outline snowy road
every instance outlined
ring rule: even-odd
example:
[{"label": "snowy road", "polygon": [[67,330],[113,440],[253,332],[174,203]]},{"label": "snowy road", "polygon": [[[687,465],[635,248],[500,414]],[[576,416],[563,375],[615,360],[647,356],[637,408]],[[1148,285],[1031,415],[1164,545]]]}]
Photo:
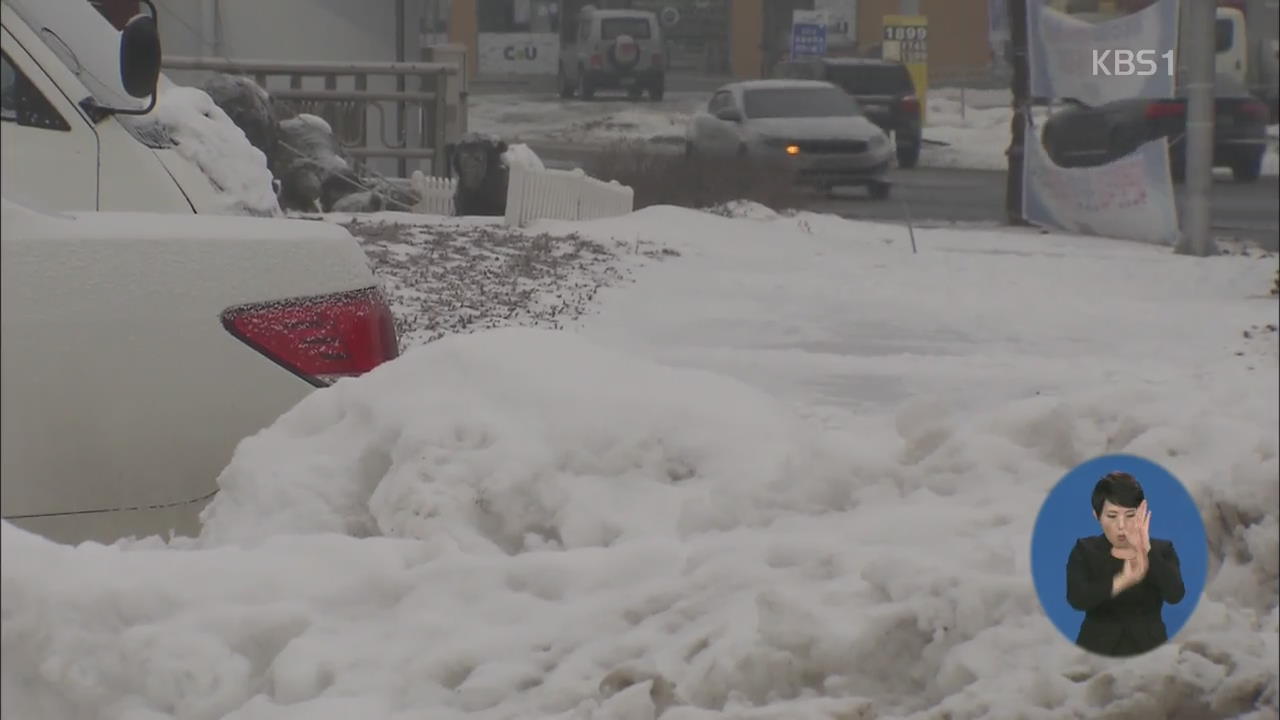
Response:
[{"label": "snowy road", "polygon": [[[954,223],[996,225],[1005,222],[1005,173],[1001,171],[924,167],[910,170],[894,170],[891,175],[895,188],[893,196],[886,200],[874,200],[858,189],[840,190],[835,198],[813,198],[809,209],[858,219],[902,221],[905,216],[903,201],[907,203],[914,220],[926,225],[943,226]],[[1215,235],[1221,239],[1246,240],[1273,251],[1280,249],[1280,206],[1275,201],[1280,185],[1276,177],[1265,177],[1254,183],[1240,184],[1220,174],[1213,187],[1212,218]],[[581,167],[589,164],[598,147],[566,143],[533,141],[530,145],[548,165],[559,167]],[[656,150],[678,152],[675,146],[654,145]],[[1178,185],[1175,189],[1180,204],[1186,187]]]}]

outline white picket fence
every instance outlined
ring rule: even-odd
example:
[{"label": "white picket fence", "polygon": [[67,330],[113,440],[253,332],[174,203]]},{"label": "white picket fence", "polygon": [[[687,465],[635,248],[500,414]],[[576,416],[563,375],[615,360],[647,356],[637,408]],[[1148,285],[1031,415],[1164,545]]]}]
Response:
[{"label": "white picket fence", "polygon": [[540,219],[563,220],[585,220],[624,215],[632,212],[634,205],[634,190],[615,181],[605,182],[588,176],[581,170],[538,169],[516,165],[510,168],[505,221],[508,226],[521,226],[530,221]]},{"label": "white picket fence", "polygon": [[[510,168],[506,208],[505,223],[510,226],[521,226],[533,220],[588,220],[629,214],[634,209],[634,189],[614,181],[606,182],[587,176],[583,171],[531,168],[518,164]],[[456,187],[456,179],[429,177],[415,171],[411,180],[412,190],[421,198],[413,212],[440,215],[454,215],[453,197]]]},{"label": "white picket fence", "polygon": [[420,171],[415,171],[411,179],[411,187],[413,191],[420,199],[413,209],[416,213],[450,216],[454,215],[454,196],[456,185],[456,179],[426,176]]}]

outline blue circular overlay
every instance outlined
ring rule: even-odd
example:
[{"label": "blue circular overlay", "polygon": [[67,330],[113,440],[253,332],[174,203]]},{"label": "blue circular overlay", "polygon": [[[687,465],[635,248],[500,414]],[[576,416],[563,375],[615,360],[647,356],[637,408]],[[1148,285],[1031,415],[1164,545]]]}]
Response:
[{"label": "blue circular overlay", "polygon": [[1208,562],[1207,537],[1202,517],[1189,492],[1170,472],[1154,462],[1137,456],[1116,454],[1086,461],[1066,474],[1051,491],[1042,506],[1033,531],[1031,554],[1032,577],[1042,606],[1053,623],[1071,642],[1075,642],[1085,615],[1067,603],[1066,568],[1068,558],[1078,538],[1101,535],[1102,530],[1093,513],[1091,498],[1096,482],[1110,472],[1124,472],[1133,476],[1142,487],[1151,515],[1150,538],[1171,541],[1180,563],[1186,595],[1177,605],[1163,604],[1162,615],[1170,640],[1186,624],[1198,603],[1206,582]]}]

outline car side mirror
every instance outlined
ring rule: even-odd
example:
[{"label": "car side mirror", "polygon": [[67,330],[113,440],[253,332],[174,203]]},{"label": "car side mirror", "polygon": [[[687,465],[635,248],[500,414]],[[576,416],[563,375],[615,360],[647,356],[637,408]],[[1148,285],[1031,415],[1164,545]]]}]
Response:
[{"label": "car side mirror", "polygon": [[716,112],[715,116],[720,120],[727,122],[739,123],[744,119],[742,115],[736,108],[724,108]]},{"label": "car side mirror", "polygon": [[149,15],[140,14],[130,19],[121,32],[119,57],[121,84],[126,93],[136,99],[151,98],[145,108],[119,108],[100,104],[92,95],[79,102],[95,123],[112,114],[138,116],[148,114],[155,108],[162,62],[162,50],[156,17],[158,13],[152,0],[140,0],[150,11]]},{"label": "car side mirror", "polygon": [[121,32],[120,49],[120,68],[122,84],[125,90],[130,96],[140,99],[155,96],[161,70],[161,42],[155,17],[141,14],[129,20]]}]

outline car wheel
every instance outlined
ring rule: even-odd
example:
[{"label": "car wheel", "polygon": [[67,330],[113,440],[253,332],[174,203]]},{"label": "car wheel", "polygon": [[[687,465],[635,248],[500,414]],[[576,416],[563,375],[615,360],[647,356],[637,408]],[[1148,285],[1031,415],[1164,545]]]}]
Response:
[{"label": "car wheel", "polygon": [[877,200],[885,200],[889,198],[891,194],[891,183],[878,181],[872,182],[868,185],[868,191],[871,198]]},{"label": "car wheel", "polygon": [[899,144],[896,151],[898,167],[905,169],[910,169],[917,166],[921,149],[921,144],[919,139],[912,140],[904,139],[904,144]]},{"label": "car wheel", "polygon": [[649,89],[649,96],[652,101],[659,102],[663,100],[665,89],[665,75],[659,75]]},{"label": "car wheel", "polygon": [[558,79],[559,95],[561,99],[570,99],[574,97],[576,88],[569,82],[561,67],[558,71]]},{"label": "car wheel", "polygon": [[1251,155],[1246,155],[1236,158],[1231,166],[1233,178],[1236,182],[1254,182],[1258,180],[1261,174],[1261,169],[1263,157],[1263,153],[1255,153]]},{"label": "car wheel", "polygon": [[595,94],[595,90],[588,79],[585,69],[579,67],[578,86],[578,96],[583,100],[592,100]]}]

